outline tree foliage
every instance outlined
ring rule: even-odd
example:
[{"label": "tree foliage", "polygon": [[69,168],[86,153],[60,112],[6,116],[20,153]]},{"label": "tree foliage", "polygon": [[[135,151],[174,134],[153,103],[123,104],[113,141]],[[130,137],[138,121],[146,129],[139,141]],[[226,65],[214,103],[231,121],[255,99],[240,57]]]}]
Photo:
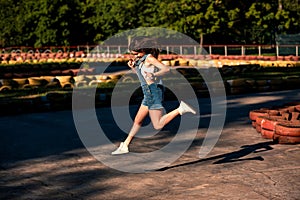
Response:
[{"label": "tree foliage", "polygon": [[172,0],[78,0],[0,0],[0,46],[4,47],[9,46],[33,46],[37,47],[54,45],[65,46],[73,45],[94,44],[101,42],[114,35],[123,31],[143,27],[161,27],[171,29],[185,34],[198,41],[202,41],[207,44],[251,44],[256,43],[269,44],[273,42],[276,34],[291,34],[300,32],[300,6],[298,0],[263,0],[259,1],[255,0],[242,1],[226,0],[180,0],[176,1]]}]

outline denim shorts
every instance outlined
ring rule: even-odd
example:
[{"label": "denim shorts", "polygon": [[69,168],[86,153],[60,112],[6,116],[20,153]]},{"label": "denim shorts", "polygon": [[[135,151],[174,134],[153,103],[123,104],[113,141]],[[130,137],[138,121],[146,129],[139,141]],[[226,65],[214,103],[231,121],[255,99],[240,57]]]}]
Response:
[{"label": "denim shorts", "polygon": [[149,110],[155,110],[164,108],[162,104],[163,100],[163,94],[164,90],[163,86],[156,83],[153,83],[149,85],[142,85],[143,95],[144,93],[144,98],[142,102],[142,105],[147,106]]}]

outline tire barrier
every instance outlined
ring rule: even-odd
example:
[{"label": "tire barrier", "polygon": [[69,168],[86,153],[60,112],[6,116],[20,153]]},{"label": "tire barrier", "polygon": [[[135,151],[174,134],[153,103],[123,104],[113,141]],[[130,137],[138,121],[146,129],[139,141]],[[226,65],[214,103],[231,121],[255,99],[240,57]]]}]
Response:
[{"label": "tire barrier", "polygon": [[275,143],[284,144],[295,144],[300,143],[300,102],[291,102],[291,103],[280,106],[273,107],[268,109],[269,108],[265,108],[258,110],[253,110],[249,112],[249,117],[252,123],[252,127],[259,133],[260,133],[262,138],[268,139],[272,139]]},{"label": "tire barrier", "polygon": [[[234,94],[246,93],[249,92],[261,92],[286,89],[300,88],[300,76],[293,73],[299,71],[298,67],[288,67],[284,66],[280,67],[264,67],[260,64],[254,63],[249,63],[244,60],[244,63],[240,62],[233,65],[233,63],[222,64],[219,69],[220,73],[226,78],[232,78],[226,81],[226,85],[229,85],[227,92]],[[92,62],[86,63],[87,67],[82,69],[80,67],[82,63],[78,62],[71,62],[71,60],[67,62],[57,62],[12,64],[1,67],[0,74],[0,78],[6,79],[38,77],[43,76],[77,76],[78,72],[81,71],[85,74],[95,74],[96,64]],[[195,77],[195,69],[187,67],[195,65],[199,66],[216,67],[216,64],[212,64],[215,60],[211,60],[212,57],[201,56],[201,58],[194,59],[190,58],[185,58],[171,57],[164,60],[172,66],[179,66],[178,71],[184,74],[185,78]],[[113,66],[126,66],[127,58],[113,63]],[[117,75],[109,75],[110,79],[104,82],[114,82],[119,79],[120,79],[121,75]],[[232,62],[235,56],[227,56],[225,60]],[[257,77],[250,73],[257,73],[262,71],[262,74]],[[133,78],[125,78],[124,81],[132,82]],[[264,72],[274,72],[269,75],[263,76]],[[86,85],[96,85],[96,82],[91,83],[87,81]],[[243,80],[235,77],[251,77]],[[84,85],[83,82],[77,85]],[[289,74],[282,75],[283,72]],[[30,88],[30,85],[25,86]],[[217,60],[219,62],[223,60]],[[172,64],[171,62],[176,62]],[[68,85],[73,85],[69,83]]]},{"label": "tire barrier", "polygon": [[176,70],[186,78],[190,78],[199,76],[199,71],[197,69],[193,68],[177,68]]},{"label": "tire barrier", "polygon": [[[66,75],[64,76],[46,76],[34,77],[22,78],[4,79],[0,79],[0,92],[16,89],[24,89],[47,88],[53,88],[70,89],[76,87],[83,87],[92,86],[92,87],[96,86],[100,83],[104,83],[117,82],[121,77],[121,75],[111,75],[113,76],[105,75],[86,75],[74,76]],[[128,76],[126,81],[130,82],[137,80],[130,76]]]},{"label": "tire barrier", "polygon": [[44,98],[44,105],[48,108],[46,109],[55,110],[62,110],[67,108],[71,108],[71,93],[52,92],[51,92],[48,92]]},{"label": "tire barrier", "polygon": [[39,77],[20,78],[8,79],[1,79],[0,82],[0,91],[10,90],[15,89],[23,89],[44,88],[73,88],[74,79],[70,76],[41,76]]},{"label": "tire barrier", "polygon": [[98,80],[93,80],[89,82],[88,85],[89,86],[98,86],[99,82]]},{"label": "tire barrier", "polygon": [[294,120],[292,123],[284,122],[286,123],[281,123],[277,125],[276,124],[276,129],[274,135],[274,141],[280,144],[295,144],[300,143],[300,121],[295,122]]},{"label": "tire barrier", "polygon": [[18,85],[18,88],[22,88],[24,85],[29,84],[29,80],[26,78],[15,78],[11,80],[15,81]]},{"label": "tire barrier", "polygon": [[[77,87],[96,86],[101,83],[117,82],[120,78],[124,82],[128,83],[137,81],[137,78],[133,75],[127,74],[122,76],[121,74],[105,75],[86,75],[74,76],[67,74],[66,75],[56,76],[57,75],[35,77],[21,78],[1,79],[0,91],[2,91],[20,88],[20,89],[33,88],[43,87],[52,88],[70,88]],[[300,88],[300,78],[292,77],[287,79],[275,78],[267,80],[258,80],[245,78],[231,79],[224,82],[226,89],[227,93],[232,94],[241,94],[251,92],[255,92],[274,91],[283,89],[296,88]],[[201,92],[207,90],[202,83],[202,84],[190,82]],[[192,70],[178,70],[183,74],[188,77],[192,77],[194,74]],[[67,77],[68,81],[65,80]],[[72,77],[71,79],[68,77]]]},{"label": "tire barrier", "polygon": [[258,133],[261,133],[261,123],[263,119],[267,118],[267,116],[258,116],[254,122],[252,120],[252,123],[255,123],[255,128]]},{"label": "tire barrier", "polygon": [[285,81],[287,86],[292,89],[294,89],[299,88],[300,84],[300,77],[298,76],[289,76],[291,77],[286,77]]},{"label": "tire barrier", "polygon": [[271,116],[269,117],[263,118],[260,124],[261,126],[261,133],[262,137],[268,139],[272,139],[274,135],[275,129],[275,127],[278,123],[283,122],[285,121],[282,116]]},{"label": "tire barrier", "polygon": [[189,60],[188,59],[178,58],[178,62],[179,66],[189,66]]},{"label": "tire barrier", "polygon": [[74,86],[77,87],[85,87],[89,84],[88,83],[86,79],[86,76],[84,75],[81,75],[73,77],[74,81]]},{"label": "tire barrier", "polygon": [[300,136],[298,137],[285,136],[279,135],[275,133],[274,136],[273,141],[274,139],[274,142],[281,144],[299,144],[300,142]]},{"label": "tire barrier", "polygon": [[262,122],[270,119],[271,117],[271,119],[282,118],[281,116],[273,115],[271,114],[273,113],[266,112],[266,115],[261,115],[256,117],[255,120],[252,120],[252,124],[253,128],[255,128],[258,133],[261,133],[262,127]]},{"label": "tire barrier", "polygon": [[113,75],[108,75],[109,78],[114,81],[117,81],[123,76],[119,74],[111,74]]},{"label": "tire barrier", "polygon": [[29,79],[28,77],[29,85],[30,86],[33,88],[43,87],[47,85],[48,83],[44,78],[38,77],[30,77]]},{"label": "tire barrier", "polygon": [[47,92],[46,98],[48,101],[53,102],[61,102],[65,101],[66,97],[66,95],[62,93],[53,92],[49,92],[48,94]]},{"label": "tire barrier", "polygon": [[261,129],[261,134],[262,138],[268,139],[272,139],[274,136],[274,131],[265,129]]},{"label": "tire barrier", "polygon": [[300,121],[296,122],[292,121],[294,122],[282,122],[278,124],[274,130],[277,135],[287,136],[296,137],[300,137]]},{"label": "tire barrier", "polygon": [[228,86],[229,86],[229,93],[232,94],[241,94],[246,92],[250,89],[249,88],[246,81],[248,80],[243,78],[240,78],[236,79],[228,80],[226,81]]},{"label": "tire barrier", "polygon": [[229,65],[225,65],[227,64],[223,65],[221,69],[221,73],[224,75],[230,76],[235,75],[240,75],[241,73],[252,72],[256,72],[260,70],[261,68],[262,67],[258,64],[247,64]]},{"label": "tire barrier", "polygon": [[281,77],[277,78],[274,78],[269,80],[268,83],[270,86],[270,88],[272,91],[279,90],[283,89],[284,87],[285,82],[284,81]]},{"label": "tire barrier", "polygon": [[[225,77],[232,78],[227,81],[231,87],[230,91],[234,94],[249,92],[256,92],[275,91],[285,89],[295,89],[300,88],[300,83],[299,68],[295,66],[296,67],[263,67],[258,64],[242,64],[238,65],[223,65],[220,69],[220,73]],[[244,78],[246,83],[239,83],[239,81],[242,81],[241,78]],[[238,82],[231,84],[233,80]]]},{"label": "tire barrier", "polygon": [[2,86],[6,86],[12,88],[17,88],[18,87],[17,82],[16,82],[12,79],[1,79],[0,82],[1,87]]},{"label": "tire barrier", "polygon": [[283,88],[283,84],[281,83],[284,81],[273,79],[275,80],[269,80],[265,79],[261,80],[260,79],[254,80],[256,79],[242,78],[236,78],[238,79],[234,79],[228,80],[226,81],[229,87],[229,90],[231,94],[238,94],[250,92],[262,92],[274,90],[279,90]]},{"label": "tire barrier", "polygon": [[256,80],[257,90],[257,92],[262,92],[269,91],[270,89],[269,81],[267,80]]},{"label": "tire barrier", "polygon": [[278,115],[279,111],[277,112],[272,111],[274,110],[268,110],[270,109],[261,108],[263,109],[255,110],[250,111],[249,116],[249,117],[252,121],[256,121],[257,117],[262,117],[260,116],[269,117],[271,114],[271,116],[275,116]]},{"label": "tire barrier", "polygon": [[39,77],[32,77],[28,78],[29,84],[23,86],[23,88],[60,88],[62,83],[61,84],[60,80],[55,77],[46,76],[43,76]]},{"label": "tire barrier", "polygon": [[8,91],[12,89],[10,86],[1,86],[0,88],[0,92],[4,92]]},{"label": "tire barrier", "polygon": [[0,91],[6,91],[14,89],[19,89],[17,88],[21,89],[26,88],[26,85],[29,85],[29,80],[26,78],[16,78],[12,79],[4,79],[0,80]]},{"label": "tire barrier", "polygon": [[121,80],[123,83],[132,83],[136,81],[137,81],[137,77],[132,75],[124,75]]},{"label": "tire barrier", "polygon": [[[74,81],[74,86],[77,87],[89,87],[87,86],[93,87],[97,86],[102,83],[114,83],[118,81],[121,77],[121,75],[78,75],[80,76],[75,76],[73,77]],[[132,80],[128,80],[129,83]]]},{"label": "tire barrier", "polygon": [[73,77],[71,76],[56,76],[55,79],[57,79],[59,81],[61,88],[65,89],[69,88],[73,88],[74,87],[74,83],[75,81]]},{"label": "tire barrier", "polygon": [[300,88],[300,76],[295,76],[291,77],[275,77],[267,79],[260,79],[240,78],[226,80],[226,84],[229,86],[229,90],[230,94],[239,94],[253,92],[259,92],[276,91],[286,89],[296,89]]},{"label": "tire barrier", "polygon": [[50,76],[41,76],[40,78],[44,79],[48,82],[46,86],[44,87],[49,88],[59,88],[61,87],[61,83],[60,82],[56,77]]},{"label": "tire barrier", "polygon": [[275,116],[278,115],[279,112],[277,113],[271,110],[265,109],[261,108],[263,109],[255,110],[253,110],[249,112],[249,117],[252,122],[253,129],[254,127],[258,133],[261,133],[261,123],[264,118],[267,118],[271,116]]}]

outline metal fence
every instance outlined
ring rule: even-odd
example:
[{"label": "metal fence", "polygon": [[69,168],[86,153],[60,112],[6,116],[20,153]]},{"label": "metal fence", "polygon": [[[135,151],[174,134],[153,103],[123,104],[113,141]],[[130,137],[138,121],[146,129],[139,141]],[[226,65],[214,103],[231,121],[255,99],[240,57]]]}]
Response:
[{"label": "metal fence", "polygon": [[[299,50],[300,44],[296,44],[294,45],[201,45],[167,45],[161,46],[162,53],[167,54],[192,55],[204,55],[208,54],[213,55],[222,55],[226,56],[231,55],[252,55],[265,56],[263,55],[272,56],[285,56],[290,55],[295,56],[299,56]],[[52,53],[61,52],[84,52],[87,54],[91,54],[95,53],[100,54],[124,54],[128,53],[128,47],[125,45],[80,45],[76,46],[57,46],[37,48],[29,47],[8,47],[2,49],[2,53],[33,53],[37,52],[41,53],[46,52]]]}]

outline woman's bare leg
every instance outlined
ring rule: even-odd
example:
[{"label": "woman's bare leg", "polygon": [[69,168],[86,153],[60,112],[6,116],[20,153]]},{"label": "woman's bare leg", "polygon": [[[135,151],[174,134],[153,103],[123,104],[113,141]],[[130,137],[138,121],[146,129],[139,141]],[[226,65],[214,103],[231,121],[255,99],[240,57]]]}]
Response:
[{"label": "woman's bare leg", "polygon": [[149,110],[149,113],[153,126],[156,130],[160,130],[162,128],[172,120],[178,115],[180,114],[178,110],[179,109],[176,109],[164,115],[161,114],[163,114],[163,110],[161,109],[159,110]]},{"label": "woman's bare leg", "polygon": [[161,129],[178,115],[181,115],[187,112],[191,112],[194,114],[197,112],[190,107],[186,104],[187,103],[181,104],[184,102],[181,102],[180,107],[164,115],[163,114],[163,109],[153,110],[149,110],[147,106],[141,105],[137,113],[135,118],[134,123],[125,141],[124,142],[127,146],[129,145],[133,138],[139,130],[143,122],[143,121],[147,115],[149,113],[153,126],[156,130],[160,130]]},{"label": "woman's bare leg", "polygon": [[135,117],[133,125],[125,141],[124,142],[127,146],[129,145],[133,138],[139,130],[143,122],[143,121],[148,114],[149,112],[149,110],[147,106],[141,105]]}]

